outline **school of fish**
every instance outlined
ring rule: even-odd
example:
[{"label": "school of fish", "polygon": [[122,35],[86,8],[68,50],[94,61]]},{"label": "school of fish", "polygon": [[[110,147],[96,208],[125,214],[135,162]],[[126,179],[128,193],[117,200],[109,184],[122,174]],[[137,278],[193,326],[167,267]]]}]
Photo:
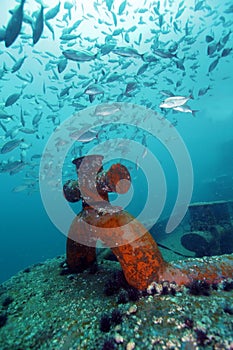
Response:
[{"label": "school of fish", "polygon": [[[128,131],[126,126],[116,131],[116,126],[104,126],[104,118],[110,118],[119,111],[119,102],[137,103],[157,111],[166,118],[171,118],[175,126],[180,115],[188,113],[194,116],[199,111],[192,108],[186,104],[201,101],[202,96],[210,94],[215,82],[215,74],[219,74],[222,67],[232,61],[232,46],[233,8],[230,1],[215,6],[206,0],[194,0],[189,2],[171,0],[157,1],[143,0],[137,8],[133,1],[95,0],[88,2],[88,6],[83,2],[58,0],[55,6],[44,4],[42,0],[19,0],[13,9],[9,8],[10,17],[0,29],[0,86],[1,90],[0,109],[0,172],[12,175],[20,173],[23,177],[21,182],[12,192],[26,191],[30,193],[38,190],[38,172],[41,153],[46,141],[55,128],[73,113],[84,109],[92,105],[96,105],[95,116],[103,120],[103,125],[101,129],[92,128],[77,138],[77,146],[73,149],[74,156],[82,156],[88,143],[111,139],[111,132],[124,137]],[[131,139],[138,138],[146,148],[146,135],[135,127]],[[65,144],[65,140],[57,139],[57,152]],[[206,85],[200,87],[199,80],[204,74]],[[76,138],[75,130],[70,130],[70,138]],[[205,61],[205,66],[200,65],[200,60]],[[220,81],[228,78],[222,75]],[[82,34],[88,29],[89,35]]]}]

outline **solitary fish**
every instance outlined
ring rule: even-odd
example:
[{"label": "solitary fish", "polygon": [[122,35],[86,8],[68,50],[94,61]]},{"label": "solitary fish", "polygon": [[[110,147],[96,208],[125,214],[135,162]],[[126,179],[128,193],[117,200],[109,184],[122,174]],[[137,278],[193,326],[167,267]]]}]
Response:
[{"label": "solitary fish", "polygon": [[162,58],[177,58],[177,55],[172,53],[168,51],[163,51],[159,49],[153,49],[153,53],[158,56]]},{"label": "solitary fish", "polygon": [[3,154],[7,153],[13,150],[18,147],[23,140],[24,139],[14,139],[16,140],[7,141],[9,142],[5,143],[1,149],[0,153]]},{"label": "solitary fish", "polygon": [[106,0],[106,5],[108,9],[108,11],[111,11],[111,8],[113,4],[114,0]]},{"label": "solitary fish", "polygon": [[59,3],[54,7],[46,12],[45,17],[45,19],[46,21],[51,19],[55,17],[58,13],[60,9],[60,0]]},{"label": "solitary fish", "polygon": [[26,134],[34,134],[36,131],[37,130],[26,128],[20,128],[20,131]]},{"label": "solitary fish", "polygon": [[21,0],[21,2],[19,6],[15,9],[8,23],[5,34],[5,46],[7,47],[11,46],[14,41],[15,41],[19,34],[22,26],[23,16],[23,8],[25,1],[26,0]]},{"label": "solitary fish", "polygon": [[34,117],[32,121],[32,124],[34,128],[38,128],[38,125],[43,115],[43,112],[39,112],[41,113],[37,113]]},{"label": "solitary fish", "polygon": [[62,97],[67,96],[65,95],[69,95],[69,93],[70,89],[74,86],[72,85],[67,87],[66,87],[63,89],[61,91],[59,96]]},{"label": "solitary fish", "polygon": [[92,84],[90,85],[86,88],[84,92],[85,94],[94,96],[100,94],[104,94],[104,91],[102,87],[98,84]]},{"label": "solitary fish", "polygon": [[25,60],[27,56],[25,56],[21,58],[17,61],[15,63],[12,68],[11,72],[13,73],[19,70],[24,62],[24,60]]},{"label": "solitary fish", "polygon": [[81,36],[80,35],[79,33],[79,35],[71,34],[64,34],[59,38],[62,40],[67,41],[76,39]]},{"label": "solitary fish", "polygon": [[229,34],[226,34],[222,39],[221,37],[221,42],[224,46],[226,44],[229,39],[230,36],[232,32],[231,30],[227,33]]},{"label": "solitary fish", "polygon": [[111,74],[107,79],[107,83],[109,83],[113,82],[117,80],[120,80],[121,78],[121,74],[119,74],[115,72]]},{"label": "solitary fish", "polygon": [[233,48],[227,48],[223,49],[223,50],[221,54],[221,57],[225,57],[229,55],[231,53],[232,49]]},{"label": "solitary fish", "polygon": [[5,107],[11,106],[12,105],[20,98],[21,94],[22,93],[15,93],[9,96],[8,97],[5,103]]},{"label": "solitary fish", "polygon": [[123,1],[119,7],[118,11],[118,15],[122,15],[125,9],[127,2],[126,0],[124,1]]},{"label": "solitary fish", "polygon": [[208,87],[200,89],[198,92],[198,96],[202,96],[206,94],[207,93],[210,88],[211,90],[211,88],[209,85]]},{"label": "solitary fish", "polygon": [[210,35],[206,35],[206,42],[208,43],[213,41],[214,40],[213,36]]},{"label": "solitary fish", "polygon": [[118,47],[114,49],[113,48],[112,52],[120,56],[125,57],[142,57],[142,55],[138,53],[139,52],[135,49],[131,47]]},{"label": "solitary fish", "polygon": [[100,50],[102,55],[103,56],[108,54],[115,48],[116,44],[117,43],[111,42],[109,43],[107,43],[101,46]]},{"label": "solitary fish", "polygon": [[26,163],[21,160],[19,161],[15,161],[11,164],[11,168],[12,168],[9,172],[10,175],[13,175],[19,172],[25,167]]},{"label": "solitary fish", "polygon": [[88,130],[81,135],[77,137],[78,134],[80,134],[80,131],[75,131],[69,134],[70,137],[77,140],[78,142],[87,143],[97,138],[97,131],[93,130]]},{"label": "solitary fish", "polygon": [[146,63],[142,65],[138,70],[136,74],[137,76],[141,75],[146,71],[149,66],[149,65],[150,64]]},{"label": "solitary fish", "polygon": [[77,75],[77,73],[73,72],[75,73],[66,73],[63,78],[65,80],[69,80],[73,78],[73,77]]},{"label": "solitary fish", "polygon": [[209,56],[214,54],[216,52],[217,48],[217,44],[216,42],[212,42],[212,43],[208,45],[207,52],[207,53]]},{"label": "solitary fish", "polygon": [[27,185],[21,185],[14,187],[12,190],[12,192],[17,193],[21,192],[29,188],[28,187]]},{"label": "solitary fish", "polygon": [[36,44],[39,40],[42,34],[44,25],[44,18],[43,11],[44,9],[42,5],[41,4],[41,8],[38,14],[35,22],[33,28],[33,44]]},{"label": "solitary fish", "polygon": [[96,58],[98,54],[94,54],[88,51],[82,50],[77,50],[67,49],[69,50],[64,50],[62,53],[66,58],[71,60],[81,62],[94,60]]},{"label": "solitary fish", "polygon": [[8,161],[8,163],[3,166],[0,171],[1,172],[9,172],[11,176],[12,175],[17,172],[21,170],[25,165],[25,163],[21,161]]},{"label": "solitary fish", "polygon": [[108,104],[104,104],[98,105],[95,109],[94,115],[95,114],[97,116],[108,116],[112,115],[117,112],[120,111],[120,105],[116,104],[110,104],[106,103]]},{"label": "solitary fish", "polygon": [[61,73],[65,70],[66,67],[68,62],[66,58],[62,59],[58,62],[57,69],[58,67],[58,72]]},{"label": "solitary fish", "polygon": [[219,61],[220,57],[216,57],[218,58],[214,60],[210,65],[208,71],[209,73],[213,71],[216,67]]},{"label": "solitary fish", "polygon": [[47,21],[45,21],[45,23],[47,27],[50,31],[52,33],[52,37],[54,41],[55,39],[55,34],[53,26]]},{"label": "solitary fish", "polygon": [[161,108],[173,108],[178,107],[183,105],[189,100],[193,98],[191,94],[190,96],[184,97],[186,96],[172,96],[165,99],[159,106]]},{"label": "solitary fish", "polygon": [[137,87],[137,83],[135,82],[131,82],[127,83],[127,85],[125,91],[125,95],[127,96],[131,96],[131,93],[134,92]]},{"label": "solitary fish", "polygon": [[187,105],[183,105],[181,106],[173,107],[173,110],[184,113],[191,113],[194,117],[197,111],[198,113],[198,110],[193,110],[188,106]]}]

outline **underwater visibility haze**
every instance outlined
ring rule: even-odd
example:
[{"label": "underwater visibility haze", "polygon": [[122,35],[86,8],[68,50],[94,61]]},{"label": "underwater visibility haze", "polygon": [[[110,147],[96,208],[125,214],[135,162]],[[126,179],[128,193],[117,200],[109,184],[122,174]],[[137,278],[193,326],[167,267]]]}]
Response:
[{"label": "underwater visibility haze", "polygon": [[[1,213],[1,280],[8,278],[15,272],[31,263],[36,262],[63,252],[64,239],[48,219],[40,198],[39,185],[39,166],[42,153],[49,138],[55,129],[70,116],[91,106],[107,103],[132,103],[149,108],[159,114],[161,121],[166,118],[177,131],[187,147],[193,165],[194,181],[192,202],[227,200],[232,199],[232,132],[233,128],[232,91],[232,4],[228,1],[179,1],[92,1],[88,2],[74,1],[27,1],[1,1],[1,68],[0,72],[1,82],[1,141],[0,168],[2,180]],[[143,129],[143,115],[140,123],[130,119],[131,125],[115,125],[110,122],[114,120],[114,109],[100,113],[101,122],[95,130],[86,135],[75,142],[75,130],[69,133],[74,142],[62,170],[66,179],[76,177],[71,161],[74,157],[86,155],[96,145],[113,139],[134,140],[142,145],[141,154],[133,158],[129,169],[133,180],[134,192],[128,208],[133,215],[138,215],[146,200],[148,188],[145,174],[140,169],[141,162],[147,157],[147,150],[151,151],[159,161],[166,177],[167,195],[162,218],[169,217],[177,195],[178,183],[176,165],[169,153],[169,147],[173,147],[171,135],[166,138],[168,151],[152,133],[159,133],[158,124],[151,123],[151,134]],[[116,140],[110,147],[119,149],[119,159],[124,159],[128,145]],[[174,96],[183,96],[188,98],[180,103],[168,100]],[[63,140],[57,139],[56,146],[57,153],[63,145]],[[149,172],[154,173],[156,183],[156,171],[152,164]],[[80,128],[86,127],[85,121],[80,120]]]},{"label": "underwater visibility haze", "polygon": [[64,254],[70,221],[63,207],[71,209],[74,217],[83,208],[80,203],[67,203],[62,188],[67,181],[78,179],[74,159],[88,155],[103,155],[103,167],[106,172],[117,163],[126,167],[130,175],[131,185],[128,192],[111,193],[108,198],[112,204],[121,206],[143,224],[161,246],[162,253],[168,261],[196,257],[210,256],[233,253],[233,154],[233,6],[232,1],[208,0],[164,0],[158,1],[140,0],[0,0],[0,174],[1,178],[0,263],[0,282],[2,283],[29,266]]}]

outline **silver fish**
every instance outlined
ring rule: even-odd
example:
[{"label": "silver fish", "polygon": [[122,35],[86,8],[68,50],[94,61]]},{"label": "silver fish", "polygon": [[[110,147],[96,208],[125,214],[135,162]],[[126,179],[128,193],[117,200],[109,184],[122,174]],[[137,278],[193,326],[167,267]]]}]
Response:
[{"label": "silver fish", "polygon": [[28,57],[26,56],[25,56],[21,58],[17,61],[15,63],[12,68],[11,72],[13,73],[19,70],[23,64],[25,59]]},{"label": "silver fish", "polygon": [[159,106],[161,108],[173,108],[178,107],[183,105],[189,100],[193,98],[191,95],[189,96],[172,96],[165,99]]},{"label": "silver fish", "polygon": [[120,56],[127,57],[142,57],[142,55],[138,53],[139,52],[135,49],[131,47],[116,47],[116,48],[112,50],[112,52]]},{"label": "silver fish", "polygon": [[206,1],[203,0],[196,2],[194,9],[194,11],[198,11],[204,8],[203,7],[203,6],[205,2]]},{"label": "silver fish", "polygon": [[220,39],[222,40],[220,40],[223,45],[225,45],[229,39],[230,36],[232,32],[231,30],[227,33],[229,34],[227,34],[222,38]]},{"label": "silver fish", "polygon": [[36,128],[38,128],[38,125],[43,115],[43,112],[39,112],[41,113],[37,113],[34,117],[32,121],[32,125]]},{"label": "silver fish", "polygon": [[206,35],[206,42],[208,43],[213,41],[214,40],[213,36],[210,35]]},{"label": "silver fish", "polygon": [[22,167],[26,166],[24,165],[26,164],[21,161],[11,161],[11,162],[9,161],[8,163],[4,164],[2,164],[0,168],[0,172],[9,172],[11,175],[11,172],[17,171],[19,168],[19,171]]},{"label": "silver fish", "polygon": [[106,0],[106,4],[108,9],[108,11],[112,11],[111,10],[114,0]]},{"label": "silver fish", "polygon": [[65,80],[69,80],[73,78],[73,77],[77,75],[77,73],[66,73],[63,78]]},{"label": "silver fish", "polygon": [[181,16],[185,9],[185,7],[181,8],[180,8],[176,14],[175,19],[179,18]]},{"label": "silver fish", "polygon": [[104,90],[103,89],[100,85],[96,84],[92,84],[90,85],[85,89],[84,93],[88,95],[92,95],[94,96],[100,94],[104,94]]},{"label": "silver fish", "polygon": [[81,62],[94,60],[97,56],[99,54],[94,54],[88,51],[82,50],[77,50],[67,49],[69,50],[64,50],[62,53],[66,58],[74,61]]},{"label": "silver fish", "polygon": [[42,34],[44,26],[44,17],[43,12],[44,8],[41,4],[41,8],[38,14],[35,22],[33,28],[33,44],[36,44],[39,40]]},{"label": "silver fish", "polygon": [[22,26],[23,16],[23,9],[25,1],[26,0],[21,0],[21,2],[19,6],[15,9],[8,23],[5,34],[5,46],[7,47],[11,46],[14,41],[15,41],[19,34]]},{"label": "silver fish", "polygon": [[191,113],[194,117],[195,115],[198,111],[199,110],[192,110],[189,106],[185,105],[183,105],[181,106],[173,107],[173,110],[184,113]]},{"label": "silver fish", "polygon": [[45,15],[45,19],[46,21],[51,19],[55,17],[57,17],[55,16],[59,13],[60,9],[60,0],[59,3],[53,8],[47,11]]},{"label": "silver fish", "polygon": [[7,141],[9,142],[5,143],[1,149],[0,153],[3,154],[7,153],[13,150],[18,147],[23,140],[24,139],[14,139],[16,140]]},{"label": "silver fish", "polygon": [[12,167],[12,170],[8,173],[11,175],[13,175],[19,172],[25,167],[26,163],[21,160],[19,161],[15,161],[14,163],[14,167]]},{"label": "silver fish", "polygon": [[100,49],[102,56],[109,54],[115,47],[116,45],[116,43],[107,43],[103,45],[102,45]]},{"label": "silver fish", "polygon": [[20,131],[26,134],[34,134],[36,131],[37,130],[26,128],[20,128]]},{"label": "silver fish", "polygon": [[24,13],[23,16],[23,22],[31,25],[32,27],[33,23],[33,19],[31,18],[32,17]]},{"label": "silver fish", "polygon": [[[116,28],[117,26],[117,17],[115,13],[113,12],[111,12],[113,19],[113,21]],[[97,4],[94,5],[94,6],[97,12],[99,13],[97,6],[96,7]]]},{"label": "silver fish", "polygon": [[95,109],[94,115],[95,114],[97,116],[109,116],[114,114],[119,111],[120,111],[120,105],[116,104],[110,104],[106,103],[108,104],[104,104],[98,105]]},{"label": "silver fish", "polygon": [[214,54],[215,51],[216,53],[217,47],[217,43],[215,42],[211,42],[211,44],[209,44],[207,49],[207,53],[209,56]]},{"label": "silver fish", "polygon": [[131,82],[127,83],[127,85],[125,91],[125,95],[131,97],[131,93],[137,88],[137,83],[135,82]]},{"label": "silver fish", "polygon": [[35,159],[40,159],[42,156],[42,154],[35,154],[31,156],[31,161]]},{"label": "silver fish", "polygon": [[[98,134],[99,133],[95,130],[89,130],[87,131],[78,137],[77,140],[78,142],[87,143],[97,138]],[[74,134],[69,135],[72,137],[74,137]]]},{"label": "silver fish", "polygon": [[221,57],[225,57],[229,55],[231,53],[232,49],[233,48],[227,48],[223,49],[223,50],[221,54]]},{"label": "silver fish", "polygon": [[76,39],[81,36],[80,35],[79,33],[79,35],[71,34],[64,34],[59,38],[62,40],[67,41]]},{"label": "silver fish", "polygon": [[130,43],[130,37],[128,32],[126,32],[124,36],[124,41],[125,39],[126,43]]},{"label": "silver fish", "polygon": [[64,28],[62,32],[64,34],[70,34],[73,30],[77,29],[80,24],[82,23],[83,19],[76,21],[72,26],[68,28]]},{"label": "silver fish", "polygon": [[127,2],[128,1],[124,0],[120,5],[118,11],[118,15],[122,15],[125,9]]},{"label": "silver fish", "polygon": [[22,93],[15,93],[9,96],[8,97],[5,103],[5,107],[11,106],[12,105],[20,98],[21,94]]},{"label": "silver fish", "polygon": [[176,66],[177,68],[183,70],[181,71],[185,71],[184,63],[183,65],[184,60],[177,60],[179,61],[175,61]]},{"label": "silver fish", "polygon": [[53,26],[47,21],[45,21],[45,23],[47,27],[50,31],[52,34],[52,39],[55,40],[55,34]]},{"label": "silver fish", "polygon": [[21,185],[14,187],[12,190],[12,192],[17,193],[24,191],[29,188],[28,187],[27,185]]},{"label": "silver fish", "polygon": [[169,96],[170,97],[175,95],[171,92],[172,91],[167,90],[161,90],[160,93],[165,96]]},{"label": "silver fish", "polygon": [[122,76],[119,74],[115,72],[111,74],[107,79],[107,83],[113,82],[117,80],[121,80]]},{"label": "silver fish", "polygon": [[120,29],[115,29],[112,34],[112,36],[117,36],[123,33],[124,29],[122,28],[118,28]]},{"label": "silver fish", "polygon": [[159,60],[156,56],[148,53],[144,53],[142,57],[144,62],[158,62]]},{"label": "silver fish", "polygon": [[153,53],[158,56],[162,58],[177,58],[177,55],[175,54],[170,53],[172,52],[167,51],[163,51],[159,49],[153,49]]},{"label": "silver fish", "polygon": [[202,96],[206,94],[207,93],[210,88],[211,90],[211,88],[209,85],[208,87],[200,89],[198,92],[198,96]]},{"label": "silver fish", "polygon": [[220,57],[216,57],[218,58],[212,62],[209,67],[208,71],[209,73],[213,71],[216,67],[219,61]]},{"label": "silver fish", "polygon": [[69,93],[70,89],[74,86],[72,85],[67,87],[66,87],[63,89],[61,91],[59,96],[62,97],[70,94]]},{"label": "silver fish", "polygon": [[147,69],[149,65],[150,64],[146,63],[142,65],[138,70],[136,74],[138,76],[143,74]]}]

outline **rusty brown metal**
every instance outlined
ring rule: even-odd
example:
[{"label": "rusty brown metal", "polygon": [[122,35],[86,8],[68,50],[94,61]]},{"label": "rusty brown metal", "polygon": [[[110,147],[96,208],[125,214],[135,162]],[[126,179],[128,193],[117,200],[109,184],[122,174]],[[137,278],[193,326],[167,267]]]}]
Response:
[{"label": "rusty brown metal", "polygon": [[[98,155],[92,155],[74,160],[78,175],[78,181],[73,189],[78,200],[82,199],[82,210],[75,218],[72,223],[68,234],[66,250],[67,260],[67,264],[71,271],[81,271],[91,266],[96,259],[95,246],[98,238],[102,241],[104,245],[110,247],[120,263],[124,274],[128,283],[134,287],[140,290],[146,289],[152,282],[157,282],[164,281],[175,282],[180,285],[189,283],[194,279],[204,279],[210,283],[219,282],[222,278],[233,277],[233,258],[230,254],[220,258],[190,259],[179,262],[171,263],[167,263],[163,258],[156,243],[151,235],[140,222],[127,212],[111,205],[108,200],[108,193],[113,192],[124,193],[129,189],[130,183],[130,175],[126,167],[120,164],[113,164],[108,171],[104,171],[102,165],[103,157]],[[79,243],[86,242],[86,244]]]}]

